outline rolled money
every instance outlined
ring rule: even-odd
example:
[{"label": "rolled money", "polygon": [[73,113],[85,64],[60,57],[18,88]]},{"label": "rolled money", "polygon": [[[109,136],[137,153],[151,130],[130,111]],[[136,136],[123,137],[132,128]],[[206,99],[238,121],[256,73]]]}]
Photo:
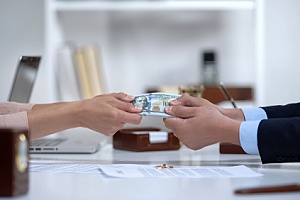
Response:
[{"label": "rolled money", "polygon": [[136,106],[141,107],[143,108],[141,114],[144,116],[156,116],[167,117],[171,117],[171,116],[165,113],[164,110],[165,107],[168,106],[170,101],[175,99],[181,96],[181,95],[174,94],[160,93],[148,93],[146,94],[136,95],[135,98],[132,103]]}]

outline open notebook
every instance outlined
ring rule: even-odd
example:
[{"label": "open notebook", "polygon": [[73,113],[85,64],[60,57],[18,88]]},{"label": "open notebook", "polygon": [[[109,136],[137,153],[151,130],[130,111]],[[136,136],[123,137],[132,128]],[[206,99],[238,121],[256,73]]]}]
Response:
[{"label": "open notebook", "polygon": [[[21,56],[18,62],[17,69],[11,89],[9,96],[8,101],[23,103],[27,103],[29,102],[33,86],[35,82],[41,58],[40,56]],[[99,141],[87,141],[83,139],[74,139],[66,137],[60,138],[49,138],[45,137],[47,138],[43,138],[32,140],[29,149],[29,153],[94,153],[99,149],[100,143]]]}]

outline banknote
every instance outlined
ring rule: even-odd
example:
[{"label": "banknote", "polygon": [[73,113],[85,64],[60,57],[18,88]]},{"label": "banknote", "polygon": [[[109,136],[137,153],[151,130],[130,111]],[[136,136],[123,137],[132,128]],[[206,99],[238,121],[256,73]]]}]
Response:
[{"label": "banknote", "polygon": [[142,107],[143,109],[141,113],[144,116],[156,116],[167,117],[171,117],[171,116],[165,113],[164,110],[165,107],[168,106],[170,101],[177,98],[181,96],[181,95],[176,94],[160,93],[148,93],[146,94],[136,95],[134,101],[132,102],[134,106]]}]

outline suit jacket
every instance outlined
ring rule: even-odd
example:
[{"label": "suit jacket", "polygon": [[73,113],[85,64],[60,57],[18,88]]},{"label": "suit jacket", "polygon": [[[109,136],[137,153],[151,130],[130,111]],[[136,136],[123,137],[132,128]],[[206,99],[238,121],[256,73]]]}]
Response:
[{"label": "suit jacket", "polygon": [[262,162],[263,163],[271,163],[294,162],[300,162],[300,103],[296,103],[292,104],[288,104],[283,106],[274,106],[262,107],[265,111],[268,117],[268,120],[262,120],[259,125],[258,130],[258,147]]}]

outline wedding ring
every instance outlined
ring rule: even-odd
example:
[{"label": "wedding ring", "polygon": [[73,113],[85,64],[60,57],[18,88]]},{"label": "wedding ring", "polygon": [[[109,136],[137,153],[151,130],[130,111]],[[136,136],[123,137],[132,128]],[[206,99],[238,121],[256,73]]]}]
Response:
[{"label": "wedding ring", "polygon": [[160,168],[161,169],[169,169],[173,168],[173,166],[169,166],[166,164],[161,164],[163,165],[159,165],[154,168],[158,169]]}]

